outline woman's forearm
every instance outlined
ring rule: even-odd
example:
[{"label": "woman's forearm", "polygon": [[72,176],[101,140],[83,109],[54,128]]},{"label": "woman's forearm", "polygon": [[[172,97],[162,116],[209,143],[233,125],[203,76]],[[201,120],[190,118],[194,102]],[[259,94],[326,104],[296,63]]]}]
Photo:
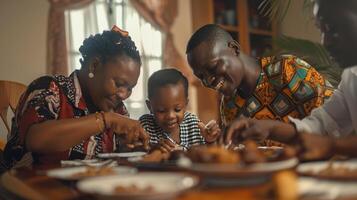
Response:
[{"label": "woman's forearm", "polygon": [[26,147],[29,151],[41,153],[45,153],[63,151],[67,150],[93,135],[94,135],[100,132],[100,127],[96,119],[95,113],[84,117],[70,119],[52,120],[32,125],[29,129],[26,135],[25,142]]}]

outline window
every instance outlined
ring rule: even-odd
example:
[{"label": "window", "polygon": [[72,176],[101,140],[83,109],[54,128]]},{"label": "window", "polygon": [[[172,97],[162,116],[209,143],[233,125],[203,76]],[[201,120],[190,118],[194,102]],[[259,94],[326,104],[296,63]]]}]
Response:
[{"label": "window", "polygon": [[66,11],[66,26],[68,42],[68,50],[70,71],[81,68],[79,60],[81,56],[78,50],[85,38],[92,34],[100,33],[104,30],[108,30],[115,24],[122,29],[127,30],[138,48],[142,59],[142,67],[140,76],[137,84],[133,91],[132,95],[125,102],[126,105],[132,118],[136,119],[145,113],[148,113],[145,102],[147,95],[147,79],[152,73],[162,68],[162,42],[163,34],[142,18],[130,4],[128,0],[97,0],[85,8]]}]

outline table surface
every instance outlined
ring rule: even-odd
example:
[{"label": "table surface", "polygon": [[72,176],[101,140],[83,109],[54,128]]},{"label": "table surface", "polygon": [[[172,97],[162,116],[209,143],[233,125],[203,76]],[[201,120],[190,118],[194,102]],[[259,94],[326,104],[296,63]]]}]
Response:
[{"label": "table surface", "polygon": [[[1,186],[6,189],[8,194],[1,192],[0,197],[14,199],[13,193],[14,194],[21,199],[21,197],[28,199],[95,199],[95,197],[80,193],[75,186],[76,182],[63,181],[52,178],[45,175],[45,170],[61,167],[58,165],[49,165],[47,166],[33,166],[30,168],[26,168],[14,169],[4,173],[1,177]],[[234,199],[256,200],[265,199],[287,199],[286,195],[291,196],[291,199],[297,199],[297,180],[287,180],[286,173],[296,175],[294,170],[292,169],[273,174],[272,176],[269,176],[265,182],[258,185],[226,187],[207,187],[202,184],[182,194],[175,199],[178,200],[194,200],[198,199],[203,200],[218,200],[223,199],[227,200]],[[180,171],[179,169],[170,167],[161,169],[152,167],[146,169],[139,165],[139,171]],[[317,199],[315,198],[303,198],[306,199]],[[349,199],[357,199],[356,197]]]},{"label": "table surface", "polygon": [[[60,166],[34,166],[31,168],[26,168],[14,169],[4,173],[1,177],[1,183],[4,188],[20,197],[24,197],[34,199],[95,199],[95,198],[79,192],[75,186],[75,182],[63,181],[52,178],[45,175],[45,170],[55,168]],[[248,200],[271,199],[273,192],[273,184],[269,181],[258,185],[248,186],[222,187],[207,187],[200,185],[182,194],[175,199],[178,200],[188,200],[201,199],[205,200],[232,199],[236,199],[238,198]],[[164,170],[167,171],[178,171],[176,170]],[[150,171],[149,169],[144,171]]]}]

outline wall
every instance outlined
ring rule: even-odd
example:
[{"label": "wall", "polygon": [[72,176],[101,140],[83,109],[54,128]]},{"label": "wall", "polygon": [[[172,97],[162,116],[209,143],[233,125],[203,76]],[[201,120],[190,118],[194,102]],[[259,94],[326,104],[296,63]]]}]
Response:
[{"label": "wall", "polygon": [[[46,58],[46,44],[47,22],[47,17],[49,6],[48,0],[0,0],[0,25],[1,29],[0,34],[0,80],[10,80],[22,83],[27,85],[34,79],[45,74]],[[6,138],[6,129],[2,122],[0,122],[0,139]],[[9,111],[9,119],[13,116]]]},{"label": "wall", "polygon": [[[186,63],[188,67],[188,64],[186,60],[186,55],[185,51],[186,49],[186,45],[192,33],[192,25],[191,4],[191,0],[178,0],[178,15],[175,20],[175,21],[171,30],[172,30],[175,45],[177,49],[182,57],[186,62]],[[189,108],[188,108],[190,112],[197,113],[197,92],[195,87],[191,85],[190,84],[189,93]]]},{"label": "wall", "polygon": [[311,40],[316,42],[320,42],[320,34],[319,30],[315,26],[313,18],[312,13],[307,13],[303,12],[303,1],[301,0],[293,0],[290,7],[284,20],[281,24],[281,33],[290,36],[298,38]]},{"label": "wall", "polygon": [[191,4],[191,0],[178,0],[178,16],[177,16],[173,25],[172,29],[171,29],[174,35],[175,44],[179,51],[181,55],[185,57],[186,59],[185,48],[186,50],[186,45],[192,33],[192,25]]},{"label": "wall", "polygon": [[0,25],[1,29],[0,36],[0,80],[11,80],[27,84],[37,77],[41,76],[45,73],[46,57],[46,44],[47,22],[47,16],[49,7],[49,3],[45,0],[0,0]]}]

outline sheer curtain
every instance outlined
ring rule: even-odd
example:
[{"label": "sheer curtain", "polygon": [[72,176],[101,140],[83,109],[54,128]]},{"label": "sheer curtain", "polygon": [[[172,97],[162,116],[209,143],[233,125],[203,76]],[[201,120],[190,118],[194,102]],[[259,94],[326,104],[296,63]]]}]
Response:
[{"label": "sheer curtain", "polygon": [[68,42],[68,51],[70,71],[80,68],[79,60],[81,57],[78,50],[85,38],[92,34],[100,33],[104,30],[108,30],[115,24],[122,29],[127,30],[137,46],[140,52],[142,60],[142,67],[140,76],[137,84],[130,98],[125,101],[131,117],[136,119],[148,111],[145,104],[145,100],[147,96],[147,79],[152,73],[162,68],[163,62],[162,42],[164,35],[149,23],[142,18],[132,6],[128,0],[96,0],[96,1],[81,9],[75,9],[66,11],[66,26]]}]

